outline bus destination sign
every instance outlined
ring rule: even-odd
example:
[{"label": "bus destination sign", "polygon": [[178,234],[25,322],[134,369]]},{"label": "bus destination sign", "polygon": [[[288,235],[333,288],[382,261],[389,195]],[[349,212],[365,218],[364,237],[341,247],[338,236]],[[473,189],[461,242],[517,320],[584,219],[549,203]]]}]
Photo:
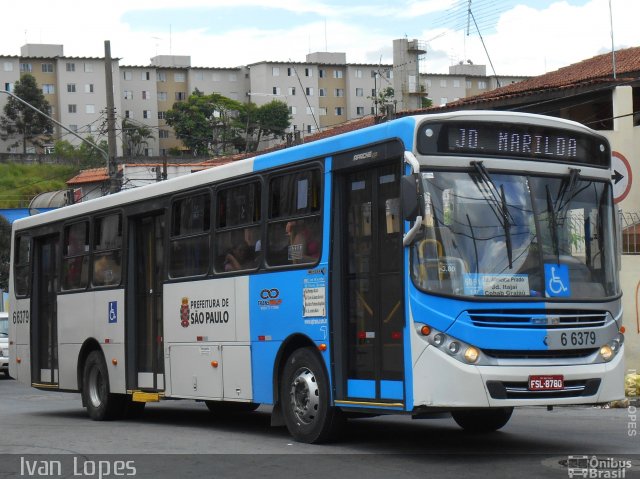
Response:
[{"label": "bus destination sign", "polygon": [[423,154],[458,154],[474,156],[514,158],[579,163],[592,166],[609,167],[611,159],[610,147],[605,140],[570,130],[546,127],[538,125],[477,122],[464,121],[439,124],[426,123],[420,128],[418,140],[418,151]]}]

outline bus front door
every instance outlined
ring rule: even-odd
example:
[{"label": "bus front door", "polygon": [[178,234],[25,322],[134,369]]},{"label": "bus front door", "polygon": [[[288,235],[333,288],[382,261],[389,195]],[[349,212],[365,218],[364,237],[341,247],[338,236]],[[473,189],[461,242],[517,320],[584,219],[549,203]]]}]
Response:
[{"label": "bus front door", "polygon": [[129,363],[134,365],[129,371],[128,385],[140,390],[155,391],[164,391],[164,366],[162,308],[162,287],[164,258],[163,243],[165,221],[163,212],[133,219],[131,223],[129,243],[129,278],[127,295],[129,299],[128,308],[129,314],[135,319],[127,324],[127,343]]},{"label": "bus front door", "polygon": [[34,247],[33,288],[31,299],[31,360],[32,382],[41,387],[58,385],[58,353],[57,320],[58,256],[60,240],[58,235],[51,235],[35,239]]},{"label": "bus front door", "polygon": [[336,354],[342,358],[335,364],[341,365],[337,373],[336,398],[345,405],[379,403],[397,407],[404,402],[404,372],[402,276],[402,262],[403,254],[399,205],[399,183],[401,161],[383,166],[371,166],[337,174],[334,192],[334,203],[338,210],[339,225],[334,221],[336,245],[340,245],[333,255],[333,271],[341,271],[333,289],[338,299],[340,311],[336,312],[338,332],[334,330],[334,338],[340,338],[336,345]]}]

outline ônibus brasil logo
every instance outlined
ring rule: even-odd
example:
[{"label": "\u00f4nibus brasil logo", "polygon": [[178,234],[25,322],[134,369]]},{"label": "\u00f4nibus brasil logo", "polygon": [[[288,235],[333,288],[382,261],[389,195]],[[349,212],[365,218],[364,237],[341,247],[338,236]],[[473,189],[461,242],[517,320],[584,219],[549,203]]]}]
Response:
[{"label": "\u00f4nibus brasil logo", "polygon": [[189,325],[189,298],[187,297],[183,297],[182,300],[180,310],[180,318],[182,327],[187,328]]}]

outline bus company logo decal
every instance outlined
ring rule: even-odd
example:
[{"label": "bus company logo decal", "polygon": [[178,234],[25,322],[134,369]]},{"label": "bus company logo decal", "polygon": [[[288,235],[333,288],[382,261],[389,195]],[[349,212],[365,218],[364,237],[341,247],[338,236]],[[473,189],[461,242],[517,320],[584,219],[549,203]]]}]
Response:
[{"label": "bus company logo decal", "polygon": [[357,154],[356,153],[353,157],[354,162],[366,159],[373,159],[377,158],[378,154],[378,152],[374,151],[369,151]]},{"label": "bus company logo decal", "polygon": [[259,296],[258,305],[261,310],[278,309],[282,303],[282,299],[280,297],[280,291],[276,288],[266,288],[261,290]]},{"label": "bus company logo decal", "polygon": [[[627,470],[633,467],[632,461],[618,458],[611,457],[601,458],[594,455],[590,458],[585,455],[569,455],[566,461],[567,473],[570,478],[576,477],[591,478],[625,478]],[[559,463],[563,464],[564,460]]]},{"label": "bus company logo decal", "polygon": [[186,329],[189,325],[189,298],[187,297],[183,297],[181,303],[180,312],[180,316],[181,326]]}]

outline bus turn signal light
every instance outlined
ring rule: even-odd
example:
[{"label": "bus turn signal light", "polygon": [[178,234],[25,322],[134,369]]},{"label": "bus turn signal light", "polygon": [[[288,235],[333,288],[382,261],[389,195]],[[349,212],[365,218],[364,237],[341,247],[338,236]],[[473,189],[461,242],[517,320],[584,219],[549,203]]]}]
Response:
[{"label": "bus turn signal light", "polygon": [[112,358],[112,362],[113,366],[117,366],[118,364],[118,360],[116,358]]},{"label": "bus turn signal light", "polygon": [[323,352],[327,350],[327,345],[323,343],[319,345],[318,348],[321,352]]},{"label": "bus turn signal light", "polygon": [[213,368],[217,368],[219,364],[218,361],[211,361],[211,365]]},{"label": "bus turn signal light", "polygon": [[425,325],[423,325],[420,331],[423,336],[427,336],[430,334],[431,330],[431,329],[429,326]]}]

